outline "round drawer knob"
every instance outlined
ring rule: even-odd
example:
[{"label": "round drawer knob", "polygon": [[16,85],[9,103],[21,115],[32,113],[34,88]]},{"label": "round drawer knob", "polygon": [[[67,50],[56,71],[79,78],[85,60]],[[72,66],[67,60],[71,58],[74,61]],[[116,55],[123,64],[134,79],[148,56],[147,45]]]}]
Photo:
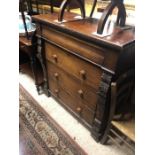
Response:
[{"label": "round drawer knob", "polygon": [[78,90],[78,94],[79,94],[81,98],[83,98],[83,94],[84,95],[82,90],[80,90],[82,89]]},{"label": "round drawer knob", "polygon": [[82,110],[81,107],[77,107],[76,109],[78,113],[79,111],[79,114]]},{"label": "round drawer knob", "polygon": [[59,76],[59,74],[58,73],[54,73],[54,76],[57,80]]},{"label": "round drawer knob", "polygon": [[56,89],[54,91],[58,96],[59,91],[60,90]]},{"label": "round drawer knob", "polygon": [[86,79],[86,71],[85,70],[81,70],[80,73],[81,78],[84,80]]},{"label": "round drawer knob", "polygon": [[56,54],[55,54],[52,56],[54,61],[57,62],[57,58],[58,59]]}]

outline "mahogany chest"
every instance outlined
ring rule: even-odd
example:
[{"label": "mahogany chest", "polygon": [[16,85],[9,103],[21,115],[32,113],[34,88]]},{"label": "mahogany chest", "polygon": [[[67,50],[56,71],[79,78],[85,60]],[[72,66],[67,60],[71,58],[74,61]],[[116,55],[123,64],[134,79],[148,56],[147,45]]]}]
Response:
[{"label": "mahogany chest", "polygon": [[101,138],[108,120],[110,101],[110,93],[111,83],[115,78],[118,61],[123,53],[133,50],[134,46],[134,33],[132,29],[133,28],[124,30],[117,27],[114,27],[112,34],[104,36],[95,35],[97,27],[98,20],[90,18],[82,19],[75,17],[76,15],[70,13],[66,13],[64,19],[66,20],[62,22],[57,22],[57,14],[50,15],[46,14],[33,16],[33,20],[37,23],[37,52],[36,54],[41,63],[44,77],[43,82],[43,89],[46,95],[52,95],[52,96],[86,126],[90,130],[93,137],[97,140]]}]

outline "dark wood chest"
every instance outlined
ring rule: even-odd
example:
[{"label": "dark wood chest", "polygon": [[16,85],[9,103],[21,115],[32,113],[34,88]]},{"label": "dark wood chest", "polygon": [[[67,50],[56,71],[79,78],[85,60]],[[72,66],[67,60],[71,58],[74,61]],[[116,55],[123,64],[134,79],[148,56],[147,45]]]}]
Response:
[{"label": "dark wood chest", "polygon": [[44,77],[43,86],[44,91],[47,95],[51,95],[85,125],[90,130],[92,134],[96,139],[100,139],[105,127],[108,120],[108,109],[110,105],[110,91],[111,83],[115,78],[117,67],[118,62],[120,58],[123,53],[131,51],[134,46],[134,34],[132,29],[123,30],[117,27],[115,27],[111,35],[104,36],[98,36],[94,34],[96,32],[98,20],[90,18],[86,19],[77,19],[74,14],[66,13],[65,18],[66,22],[61,23],[57,22],[57,14],[47,15],[38,15],[33,17],[33,19],[37,25],[37,35],[38,39],[37,44],[37,57],[39,58],[42,65],[43,73]]}]

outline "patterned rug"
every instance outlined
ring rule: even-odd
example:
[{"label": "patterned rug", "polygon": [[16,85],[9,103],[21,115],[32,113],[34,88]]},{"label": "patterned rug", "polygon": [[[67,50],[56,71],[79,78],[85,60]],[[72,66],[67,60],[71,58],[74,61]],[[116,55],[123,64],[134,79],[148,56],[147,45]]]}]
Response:
[{"label": "patterned rug", "polygon": [[86,154],[78,144],[58,125],[35,100],[20,84],[19,91],[19,104],[20,102],[19,111],[19,145],[20,155],[86,155]]}]

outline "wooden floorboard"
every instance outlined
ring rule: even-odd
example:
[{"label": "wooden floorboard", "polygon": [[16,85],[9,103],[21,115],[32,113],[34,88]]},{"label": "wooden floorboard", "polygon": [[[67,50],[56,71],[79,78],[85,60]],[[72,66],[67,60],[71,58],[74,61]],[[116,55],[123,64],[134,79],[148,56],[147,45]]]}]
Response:
[{"label": "wooden floorboard", "polygon": [[124,134],[128,137],[133,141],[135,141],[135,120],[133,119],[129,121],[112,121],[112,124],[117,128]]}]

